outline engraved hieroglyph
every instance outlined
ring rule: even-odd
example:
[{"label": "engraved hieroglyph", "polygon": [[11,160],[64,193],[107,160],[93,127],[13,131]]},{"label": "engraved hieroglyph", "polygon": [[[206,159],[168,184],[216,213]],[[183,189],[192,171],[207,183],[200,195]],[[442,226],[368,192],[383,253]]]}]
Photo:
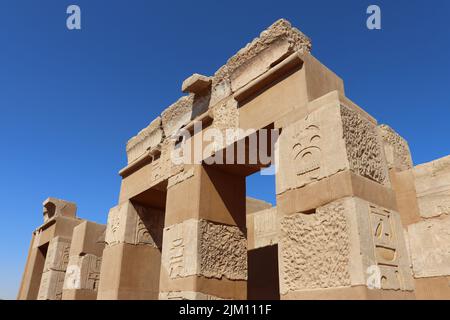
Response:
[{"label": "engraved hieroglyph", "polygon": [[307,289],[326,288],[349,286],[351,282],[349,270],[350,243],[349,234],[349,227],[345,213],[345,208],[343,202],[335,202],[320,208],[313,214],[306,214],[300,213],[283,217],[280,222],[281,226],[279,258],[280,262],[280,291],[283,295],[290,291],[298,291]]},{"label": "engraved hieroglyph", "polygon": [[196,275],[201,275],[211,278],[220,278],[225,277],[232,280],[245,280],[247,276],[247,256],[246,237],[238,227],[212,223],[204,220],[199,220],[191,219],[179,224],[170,226],[164,229],[163,247],[162,256],[162,265],[171,279]]},{"label": "engraved hieroglyph", "polygon": [[140,205],[131,203],[131,201],[127,201],[111,209],[108,218],[105,240],[108,245],[113,245],[119,243],[126,243],[138,245],[141,244],[145,244],[157,247],[161,247],[162,237],[162,228],[164,216],[160,210],[147,208]]},{"label": "engraved hieroglyph", "polygon": [[355,173],[385,185],[390,185],[384,151],[381,146],[380,140],[377,134],[375,125],[370,122],[358,113],[345,106],[341,106],[341,113],[344,139],[346,143],[346,148],[351,170]]},{"label": "engraved hieroglyph", "polygon": [[37,299],[40,300],[61,300],[62,296],[62,292],[65,275],[64,271],[49,270],[43,273],[41,279],[40,286]]},{"label": "engraved hieroglyph", "polygon": [[403,138],[390,127],[386,125],[379,125],[378,128],[378,132],[382,139],[383,144],[387,162],[389,169],[394,168],[400,171],[411,169],[413,166],[409,147],[407,141]]},{"label": "engraved hieroglyph", "polygon": [[84,289],[97,291],[100,277],[101,258],[91,254],[85,254],[87,255],[75,256],[70,257],[65,277],[64,285],[64,289]]},{"label": "engraved hieroglyph", "polygon": [[450,217],[446,217],[439,219],[432,219],[423,221],[413,224],[408,227],[408,231],[412,261],[413,265],[414,276],[418,278],[441,276],[450,276]]},{"label": "engraved hieroglyph", "polygon": [[66,270],[69,258],[70,245],[71,243],[70,239],[66,239],[61,237],[56,237],[51,240],[49,244],[44,267],[44,272],[49,270],[62,271]]}]

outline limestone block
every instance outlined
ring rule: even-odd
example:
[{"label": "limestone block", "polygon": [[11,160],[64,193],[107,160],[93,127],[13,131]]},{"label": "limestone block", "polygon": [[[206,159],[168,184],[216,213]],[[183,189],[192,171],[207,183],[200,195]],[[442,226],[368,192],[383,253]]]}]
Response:
[{"label": "limestone block", "polygon": [[258,199],[250,197],[246,197],[246,214],[256,213],[256,212],[271,208],[272,206],[272,204],[268,202]]},{"label": "limestone block", "polygon": [[247,249],[245,236],[238,227],[225,225],[217,224],[203,220],[190,219],[181,223],[170,226],[164,229],[162,260],[162,265],[171,279],[181,278],[196,275],[202,275],[209,278],[220,278],[225,277],[231,280],[245,280],[247,276]]},{"label": "limestone block", "polygon": [[282,217],[280,221],[281,229],[279,246],[280,280],[280,289],[282,294],[297,291],[368,285],[371,280],[370,270],[377,269],[380,288],[409,291],[413,290],[412,276],[401,224],[398,213],[369,203],[359,198],[349,197],[331,203],[317,209],[315,213],[298,213]]},{"label": "limestone block", "polygon": [[161,248],[162,235],[163,215],[159,210],[151,209],[126,201],[111,209],[109,213],[105,239],[107,245],[109,246],[121,243],[125,243],[137,245],[148,245]]},{"label": "limestone block", "polygon": [[182,171],[169,178],[168,183],[167,189],[168,189],[194,176],[194,167],[190,167],[190,168],[183,169]]},{"label": "limestone block", "polygon": [[211,78],[206,76],[195,73],[192,75],[183,82],[182,87],[182,91],[188,93],[192,93],[197,94],[202,93],[202,92],[210,87],[212,81]]},{"label": "limestone block", "polygon": [[230,76],[232,92],[235,92],[239,89],[265,72],[273,66],[288,56],[292,51],[291,45],[287,39],[278,39],[272,43],[266,48],[253,57],[248,60],[233,71]]},{"label": "limestone block", "polygon": [[425,164],[419,165],[414,168],[415,186],[417,194],[417,198],[420,214],[422,217],[427,218],[434,217],[446,214],[450,215],[450,156],[448,156]]},{"label": "limestone block", "polygon": [[48,270],[50,271],[45,271],[42,275],[41,282],[37,299],[40,300],[61,300],[65,273],[64,271]]},{"label": "limestone block", "polygon": [[211,108],[211,112],[213,117],[213,122],[212,126],[217,129],[223,131],[227,129],[235,129],[239,127],[239,117],[238,104],[236,100],[235,101],[232,97],[223,101],[222,101]]},{"label": "limestone block", "polygon": [[140,131],[137,135],[129,140],[126,147],[127,155],[128,159],[128,163],[131,163],[142,155],[145,151],[156,147],[162,142],[163,138],[163,131],[161,125],[161,117],[157,117],[156,119],[151,122],[149,126]]},{"label": "limestone block", "polygon": [[164,131],[165,137],[170,137],[175,135],[178,131],[182,127],[189,123],[192,118],[192,107],[194,98],[192,94],[188,96],[184,96],[167,108],[161,115],[162,122],[162,126]]},{"label": "limestone block", "polygon": [[48,249],[45,262],[44,268],[44,272],[49,270],[60,271],[64,271],[66,270],[69,258],[69,254],[70,250],[71,240],[60,237],[54,237],[49,243]]},{"label": "limestone block", "polygon": [[272,207],[272,208],[260,211],[253,214],[253,224],[254,244],[254,248],[260,248],[277,244],[278,242],[279,228],[279,224],[277,212],[277,207]]},{"label": "limestone block", "polygon": [[50,197],[46,199],[43,203],[43,207],[44,223],[55,217],[61,216],[76,218],[77,206],[75,203],[63,200]]},{"label": "limestone block", "polygon": [[277,143],[278,151],[276,162],[279,166],[277,177],[277,195],[289,189],[295,189],[330,176],[341,171],[348,169],[359,175],[385,185],[390,185],[383,151],[375,129],[375,125],[354,110],[342,105],[326,105],[314,111],[304,118],[284,128]]},{"label": "limestone block", "polygon": [[67,290],[76,289],[81,289],[92,290],[97,291],[100,277],[100,273],[102,258],[91,254],[86,254],[79,256],[70,256],[69,262],[65,276],[64,285],[63,289]]},{"label": "limestone block", "polygon": [[212,80],[211,94],[211,98],[210,105],[213,106],[225,98],[230,96],[232,92],[231,89],[231,84],[230,77],[227,65],[224,65],[216,71]]},{"label": "limestone block", "polygon": [[427,220],[413,224],[408,227],[408,231],[414,276],[418,278],[441,276],[450,276],[450,217],[446,217],[441,219],[437,218]]},{"label": "limestone block", "polygon": [[387,162],[389,169],[395,169],[399,171],[407,170],[412,168],[413,166],[410,150],[407,141],[403,138],[391,128],[386,125],[379,125],[378,128],[378,132],[382,139],[383,144]]},{"label": "limestone block", "polygon": [[213,295],[207,294],[201,293],[203,292],[183,291],[173,291],[169,292],[160,292],[159,295],[159,300],[224,300],[223,298],[217,297]]},{"label": "limestone block", "polygon": [[101,257],[105,244],[105,237],[106,225],[99,224],[89,221],[84,221],[73,229],[73,234],[71,243],[70,248],[70,256],[76,256],[84,254],[94,254]]}]

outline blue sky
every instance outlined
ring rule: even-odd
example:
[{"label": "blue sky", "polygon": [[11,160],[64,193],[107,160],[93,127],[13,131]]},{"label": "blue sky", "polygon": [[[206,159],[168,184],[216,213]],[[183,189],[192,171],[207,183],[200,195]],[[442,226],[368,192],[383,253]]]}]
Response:
[{"label": "blue sky", "polygon": [[[23,269],[32,230],[42,223],[42,201],[49,196],[57,197],[77,202],[79,216],[105,224],[108,211],[117,202],[120,182],[117,172],[126,164],[125,143],[181,95],[180,87],[183,80],[194,72],[211,75],[232,55],[278,18],[285,18],[313,39],[313,55],[344,79],[347,96],[383,123],[391,125],[409,141],[415,164],[425,162],[450,154],[449,124],[450,112],[450,2],[446,0],[424,1],[403,0],[385,1],[346,0],[286,1],[151,1],[137,0],[119,1],[89,0],[0,0],[0,129],[2,181],[0,185],[1,215],[0,249],[3,258],[0,267],[0,298],[15,298]],[[265,187],[259,177],[251,177],[248,188],[250,195],[273,201],[273,182],[269,177]],[[69,31],[66,27],[66,8],[71,4],[80,5],[82,12],[82,31]],[[369,31],[366,27],[366,8],[371,4],[378,4],[382,11],[382,31]]]}]

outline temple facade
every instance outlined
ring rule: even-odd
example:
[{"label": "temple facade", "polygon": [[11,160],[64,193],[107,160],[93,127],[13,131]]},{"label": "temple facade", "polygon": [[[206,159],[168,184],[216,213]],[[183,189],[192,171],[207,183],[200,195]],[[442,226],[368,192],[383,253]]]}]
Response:
[{"label": "temple facade", "polygon": [[[182,91],[186,93],[126,144],[128,165],[119,172],[122,179],[118,204],[109,210],[107,226],[76,218],[76,204],[51,197],[44,202],[44,224],[34,231],[17,299],[190,299],[450,299],[450,156],[414,167],[407,141],[387,125],[381,125],[369,114],[345,96],[344,81],[311,55],[311,40],[285,20],[280,19],[232,57],[211,76],[195,74],[183,81]],[[246,197],[246,177],[259,172],[276,175],[276,205]]]}]

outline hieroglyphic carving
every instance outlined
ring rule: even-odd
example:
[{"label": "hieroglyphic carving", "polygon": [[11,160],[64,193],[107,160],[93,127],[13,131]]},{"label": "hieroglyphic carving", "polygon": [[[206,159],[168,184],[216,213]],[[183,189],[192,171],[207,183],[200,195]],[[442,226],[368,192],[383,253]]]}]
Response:
[{"label": "hieroglyphic carving", "polygon": [[247,276],[247,255],[246,238],[244,234],[238,227],[212,223],[204,220],[199,220],[191,219],[178,224],[165,228],[163,240],[162,264],[166,271],[169,277],[173,279],[195,275],[202,275],[210,278],[214,277],[219,279],[223,277],[234,280],[245,280]]},{"label": "hieroglyphic carving", "polygon": [[65,272],[63,271],[48,270],[48,271],[43,272],[37,299],[40,300],[61,300],[62,296],[62,292],[65,275]]},{"label": "hieroglyphic carving", "polygon": [[281,236],[280,243],[281,249],[280,262],[281,290],[283,294],[289,291],[346,286],[350,285],[349,265],[350,243],[344,204],[338,201],[320,208],[313,214],[306,214],[300,213],[283,217],[281,221]]},{"label": "hieroglyphic carving", "polygon": [[71,256],[67,270],[64,283],[64,289],[84,289],[97,291],[100,277],[100,271],[102,258],[91,254],[87,254],[80,256]]},{"label": "hieroglyphic carving", "polygon": [[387,170],[387,166],[384,157],[384,153],[381,148],[381,145],[375,130],[375,126],[356,112],[345,106],[341,106],[341,114],[343,129],[343,137],[346,143],[346,148],[351,170],[357,174],[383,184],[389,184]]},{"label": "hieroglyphic carving", "polygon": [[66,270],[69,258],[70,244],[70,240],[60,237],[54,237],[50,242],[48,248],[44,267],[44,271],[52,270],[59,271],[64,271]]}]

